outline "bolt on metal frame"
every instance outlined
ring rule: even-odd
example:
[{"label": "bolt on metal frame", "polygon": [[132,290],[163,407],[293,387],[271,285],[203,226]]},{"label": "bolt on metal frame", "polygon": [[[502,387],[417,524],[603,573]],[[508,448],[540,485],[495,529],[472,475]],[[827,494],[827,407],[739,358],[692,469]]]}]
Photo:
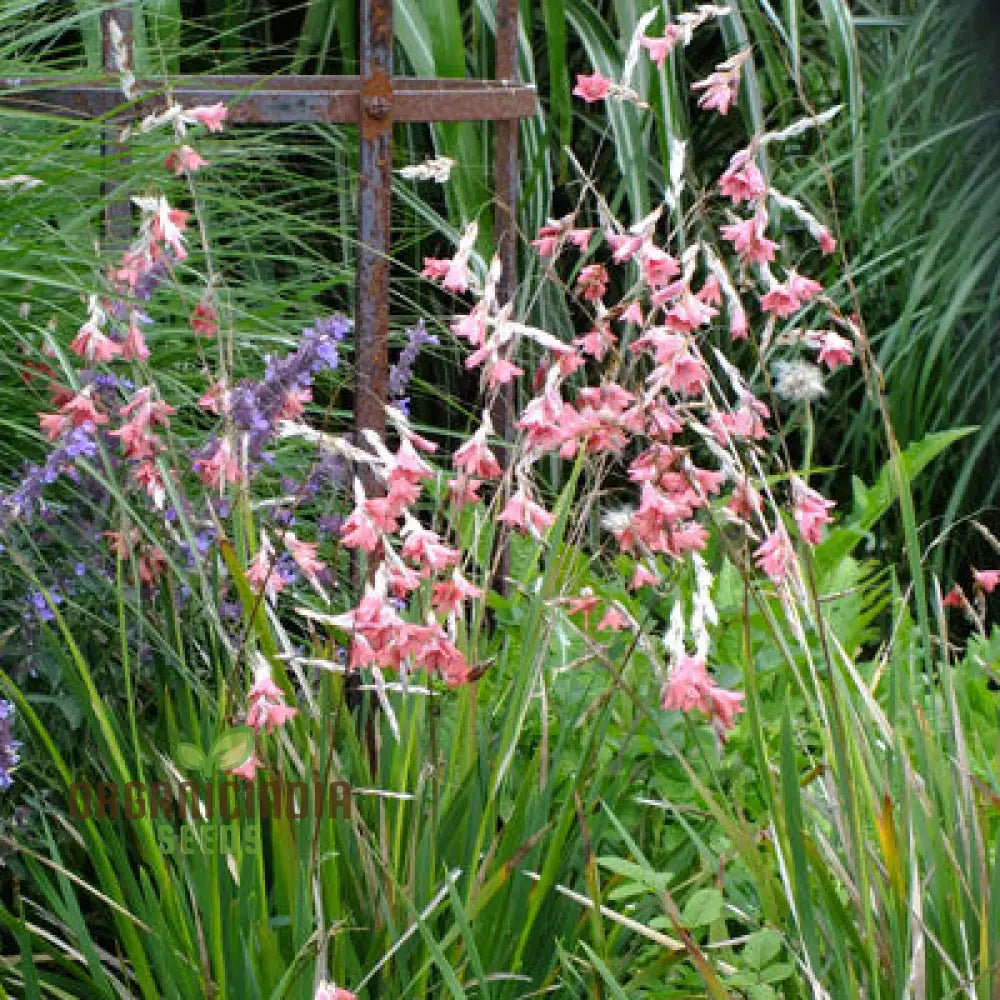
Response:
[{"label": "bolt on metal frame", "polygon": [[[518,121],[535,114],[535,88],[518,83],[518,0],[496,0],[496,80],[396,78],[392,74],[393,0],[361,0],[361,60],[359,76],[181,76],[172,82],[172,93],[189,105],[225,102],[231,123],[275,124],[302,123],[339,123],[360,125],[359,232],[355,334],[355,429],[385,434],[388,379],[389,255],[393,124],[456,121],[495,121],[496,241],[503,274],[498,293],[501,301],[510,301],[516,292],[516,209],[518,193]],[[105,117],[122,105],[122,95],[116,80],[107,79],[66,84],[58,78],[6,80],[0,102],[6,106],[72,117]],[[102,13],[103,61],[108,75],[115,69],[110,21],[118,22],[132,66],[133,4],[125,0]],[[106,230],[113,243],[127,241],[131,222],[130,203],[109,198],[106,211]],[[492,415],[497,434],[508,438],[512,423],[512,396],[501,395]],[[127,114],[138,118],[155,110],[155,96],[136,100]],[[104,155],[122,155],[110,127],[103,141]],[[159,87],[138,82],[138,93],[155,93]],[[105,194],[114,193],[111,183],[105,185]]]}]

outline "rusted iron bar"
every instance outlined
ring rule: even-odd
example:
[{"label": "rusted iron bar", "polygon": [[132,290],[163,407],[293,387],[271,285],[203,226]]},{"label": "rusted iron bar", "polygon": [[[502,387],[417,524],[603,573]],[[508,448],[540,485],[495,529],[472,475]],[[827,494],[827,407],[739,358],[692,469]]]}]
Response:
[{"label": "rusted iron bar", "polygon": [[[517,294],[517,194],[519,121],[499,121],[495,122],[494,179],[496,190],[496,230],[497,250],[503,270],[497,288],[497,294],[502,304],[513,301]],[[514,88],[518,77],[518,26],[519,0],[497,0],[496,43],[496,78]],[[514,384],[510,383],[501,388],[490,415],[496,433],[505,441],[512,440],[514,429]],[[510,572],[510,544],[506,541],[493,552],[493,588],[506,597]],[[496,452],[505,470],[510,462],[509,447],[504,447]]]},{"label": "rusted iron bar", "polygon": [[[356,77],[330,76],[288,76],[266,79],[250,76],[188,77],[170,87],[170,94],[187,106],[223,102],[229,109],[228,121],[239,124],[288,124],[302,122],[360,124],[363,118],[361,103],[363,81]],[[519,119],[533,115],[537,98],[535,87],[498,81],[396,77],[390,79],[392,121],[407,123]],[[0,78],[0,105],[31,113],[44,113],[88,119],[112,115],[123,103],[117,79],[82,79],[75,83],[59,78]],[[165,92],[162,82],[138,81],[137,88],[144,97],[114,117],[118,120],[133,120],[163,109]]]},{"label": "rusted iron bar", "polygon": [[362,5],[361,18],[362,45],[360,91],[361,133],[359,191],[359,253],[357,269],[355,411],[356,432],[371,430],[383,436],[385,430],[388,371],[389,273],[390,208],[392,173],[392,129],[395,113],[395,95],[392,88],[393,0],[373,0]]},{"label": "rusted iron bar", "polygon": [[[497,292],[502,304],[511,301],[516,297],[517,225],[516,209],[518,194],[518,152],[519,120],[497,120],[495,125],[495,177],[496,199],[495,222],[497,250],[502,266],[502,275]],[[496,23],[496,77],[503,83],[515,87],[518,76],[518,24],[519,0],[498,0]],[[513,385],[507,385],[499,395],[492,419],[495,429],[500,436],[506,439],[510,438],[513,422]]]},{"label": "rusted iron bar", "polygon": [[[127,0],[103,12],[101,17],[102,61],[105,70],[114,73],[119,69],[112,23],[121,31],[120,51],[124,56],[126,67],[131,68],[134,64],[134,28],[132,3]],[[104,202],[105,232],[109,241],[118,248],[126,246],[131,236],[131,205],[128,198],[114,198],[114,192],[118,186],[117,182],[109,179],[102,184],[102,194]],[[102,139],[102,159],[106,169],[114,170],[124,162],[125,153],[114,129],[105,129]],[[117,100],[120,104],[122,98],[119,81],[116,85]]]}]

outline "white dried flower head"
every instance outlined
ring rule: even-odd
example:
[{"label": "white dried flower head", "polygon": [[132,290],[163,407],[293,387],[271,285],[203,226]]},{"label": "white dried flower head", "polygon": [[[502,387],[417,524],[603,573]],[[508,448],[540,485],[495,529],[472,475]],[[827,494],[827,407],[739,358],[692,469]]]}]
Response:
[{"label": "white dried flower head", "polygon": [[684,185],[684,172],[686,160],[687,141],[671,137],[669,171],[669,187],[665,193],[665,201],[670,210],[676,210],[680,202],[680,198]]},{"label": "white dried flower head", "polygon": [[690,628],[695,644],[695,655],[702,658],[707,658],[710,642],[709,626],[718,624],[718,614],[711,596],[711,588],[714,581],[714,577],[703,558],[695,551],[691,555],[695,573],[695,587],[692,597],[692,611]]},{"label": "white dried flower head", "polygon": [[627,529],[634,519],[634,510],[631,508],[620,508],[615,510],[609,510],[602,515],[601,522],[602,527],[611,534],[619,534]]},{"label": "white dried flower head", "polygon": [[843,106],[838,105],[814,116],[807,116],[793,123],[785,129],[779,131],[766,133],[760,137],[757,143],[758,148],[774,142],[782,142],[800,135],[814,127],[818,128],[831,120],[839,114]]},{"label": "white dried flower head", "polygon": [[8,188],[19,187],[22,191],[31,189],[41,185],[43,182],[39,179],[29,175],[19,174],[4,178],[0,178],[0,188]]},{"label": "white dried flower head", "polygon": [[120,75],[120,84],[123,95],[129,100],[134,99],[136,79],[130,65],[130,51],[125,39],[124,34],[116,19],[109,18],[109,27],[112,59],[114,68]]},{"label": "white dried flower head", "polygon": [[684,640],[686,631],[683,604],[679,598],[675,602],[671,611],[670,622],[663,639],[663,644],[669,661],[676,664],[686,653]]},{"label": "white dried flower head", "polygon": [[457,165],[457,161],[449,157],[443,156],[429,159],[420,164],[406,166],[395,171],[407,180],[433,180],[439,184],[443,184],[448,181],[451,171]]},{"label": "white dried flower head", "polygon": [[824,396],[826,392],[821,369],[815,365],[804,361],[790,361],[788,362],[776,362],[773,367],[775,377],[774,390],[778,396],[790,402],[812,402]]}]

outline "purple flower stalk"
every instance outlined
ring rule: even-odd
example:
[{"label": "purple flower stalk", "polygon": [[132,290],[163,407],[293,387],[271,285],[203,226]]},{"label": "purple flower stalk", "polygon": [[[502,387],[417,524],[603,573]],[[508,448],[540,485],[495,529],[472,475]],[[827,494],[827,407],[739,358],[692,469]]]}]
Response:
[{"label": "purple flower stalk", "polygon": [[426,344],[439,344],[439,337],[427,332],[422,318],[416,326],[407,331],[407,342],[394,365],[390,369],[388,385],[389,396],[396,404],[403,404],[401,408],[406,412],[408,408],[407,390],[413,374],[413,368],[422,347]]},{"label": "purple flower stalk", "polygon": [[342,316],[335,315],[315,322],[314,327],[304,329],[299,348],[283,358],[269,356],[266,361],[264,378],[259,382],[245,381],[235,388],[230,396],[231,416],[238,427],[248,434],[248,456],[253,460],[259,460],[268,441],[272,438],[277,420],[291,392],[309,390],[312,386],[314,376],[324,370],[335,370],[339,363],[338,346],[351,328],[350,321]]},{"label": "purple flower stalk", "polygon": [[20,760],[18,751],[22,745],[21,741],[12,738],[12,729],[14,717],[14,705],[9,701],[0,699],[0,789],[8,789],[12,783],[12,772]]},{"label": "purple flower stalk", "polygon": [[0,527],[17,519],[30,520],[38,510],[44,508],[44,501],[40,498],[44,487],[56,481],[60,474],[72,470],[74,463],[81,458],[94,458],[97,453],[97,445],[93,438],[94,428],[90,423],[70,430],[48,454],[43,464],[30,463],[26,465],[19,485],[9,493],[0,495]]}]

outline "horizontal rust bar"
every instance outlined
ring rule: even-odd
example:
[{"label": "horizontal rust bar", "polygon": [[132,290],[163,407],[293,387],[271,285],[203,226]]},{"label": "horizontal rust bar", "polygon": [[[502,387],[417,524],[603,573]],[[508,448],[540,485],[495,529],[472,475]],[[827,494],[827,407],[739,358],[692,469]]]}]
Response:
[{"label": "horizontal rust bar", "polygon": [[[211,104],[222,100],[229,108],[232,123],[279,124],[302,122],[357,124],[362,121],[361,102],[362,80],[358,77],[328,76],[282,76],[265,80],[247,75],[188,78],[169,88],[172,95],[186,105]],[[396,77],[391,79],[391,120],[406,123],[445,121],[512,120],[530,117],[535,114],[537,94],[533,86],[501,81]],[[162,109],[165,91],[161,84],[138,82],[137,89],[145,97],[125,107],[116,79],[108,78],[70,83],[64,79],[26,78],[0,80],[0,106],[32,113],[65,114],[82,118],[108,116],[122,108],[116,119],[135,119]]]}]

